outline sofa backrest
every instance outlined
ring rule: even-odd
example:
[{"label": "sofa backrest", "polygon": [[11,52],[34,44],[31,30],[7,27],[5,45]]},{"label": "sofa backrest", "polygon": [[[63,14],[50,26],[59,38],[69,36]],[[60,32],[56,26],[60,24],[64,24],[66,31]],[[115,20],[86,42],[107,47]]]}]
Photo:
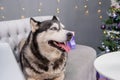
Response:
[{"label": "sofa backrest", "polygon": [[[30,18],[26,18],[26,19],[13,20],[9,21],[1,21],[0,24],[0,42],[7,42],[10,46],[12,50],[15,54],[16,58],[18,54],[17,47],[18,45],[21,40],[22,39],[28,36],[29,33],[31,29],[30,24]],[[36,20],[41,21],[52,19],[52,16],[40,16],[36,17],[32,17]]]}]

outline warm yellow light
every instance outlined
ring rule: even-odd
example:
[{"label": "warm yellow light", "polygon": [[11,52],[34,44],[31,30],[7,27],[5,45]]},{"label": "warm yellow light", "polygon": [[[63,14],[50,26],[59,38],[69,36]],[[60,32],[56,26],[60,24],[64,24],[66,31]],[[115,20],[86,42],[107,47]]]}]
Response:
[{"label": "warm yellow light", "polygon": [[112,36],[110,37],[114,39],[114,36],[110,35]]},{"label": "warm yellow light", "polygon": [[89,12],[90,11],[86,10],[85,13],[88,14]]},{"label": "warm yellow light", "polygon": [[76,5],[75,8],[76,9],[79,7]]},{"label": "warm yellow light", "polygon": [[24,19],[26,17],[22,15],[21,18],[22,19]]},{"label": "warm yellow light", "polygon": [[97,12],[100,13],[101,13],[101,12],[100,8]]},{"label": "warm yellow light", "polygon": [[4,7],[2,5],[0,8],[2,10],[4,10]]},{"label": "warm yellow light", "polygon": [[23,12],[25,9],[26,8],[22,8]]},{"label": "warm yellow light", "polygon": [[56,10],[57,13],[60,13],[60,9],[58,7]]},{"label": "warm yellow light", "polygon": [[101,16],[103,15],[99,16],[100,19],[104,18]]},{"label": "warm yellow light", "polygon": [[107,34],[107,31],[105,29],[103,33],[106,34]]},{"label": "warm yellow light", "polygon": [[57,11],[57,13],[60,13],[60,11]]},{"label": "warm yellow light", "polygon": [[87,8],[89,6],[85,5],[84,8]]},{"label": "warm yellow light", "polygon": [[57,12],[58,11],[61,9],[57,8]]},{"label": "warm yellow light", "polygon": [[41,12],[41,9],[38,9],[39,12]]},{"label": "warm yellow light", "polygon": [[99,1],[98,4],[101,5],[103,3]]},{"label": "warm yellow light", "polygon": [[57,0],[58,4],[60,1],[61,0]]},{"label": "warm yellow light", "polygon": [[88,15],[89,13],[89,11],[87,9],[85,12],[85,15]]}]

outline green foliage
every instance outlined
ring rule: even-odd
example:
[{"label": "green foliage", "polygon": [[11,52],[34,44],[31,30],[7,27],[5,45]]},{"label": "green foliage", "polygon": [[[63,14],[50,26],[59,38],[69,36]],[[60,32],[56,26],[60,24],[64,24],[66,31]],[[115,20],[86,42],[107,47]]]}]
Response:
[{"label": "green foliage", "polygon": [[116,0],[118,3],[120,0]]},{"label": "green foliage", "polygon": [[119,21],[120,23],[120,16],[119,16],[115,19],[113,20],[118,23]]},{"label": "green foliage", "polygon": [[117,47],[117,43],[115,41],[111,40],[105,40],[103,41],[104,45],[105,45],[111,50],[109,51],[114,51],[118,50]]},{"label": "green foliage", "polygon": [[105,51],[105,48],[101,47],[99,47],[97,48],[101,51]]},{"label": "green foliage", "polygon": [[105,19],[105,24],[113,24],[113,20],[114,19],[110,18],[106,20]]},{"label": "green foliage", "polygon": [[[101,51],[107,51],[111,52],[120,50],[120,8],[118,8],[110,7],[108,13],[109,11],[108,15],[109,13],[108,17],[109,16],[105,21],[104,19],[104,25],[107,27],[103,28],[100,28],[103,30],[103,34],[104,36],[102,42],[102,46],[97,48]],[[120,0],[116,0],[119,1],[120,1]]]},{"label": "green foliage", "polygon": [[119,13],[120,12],[120,8],[116,8],[110,7],[108,11],[112,13],[116,12]]}]

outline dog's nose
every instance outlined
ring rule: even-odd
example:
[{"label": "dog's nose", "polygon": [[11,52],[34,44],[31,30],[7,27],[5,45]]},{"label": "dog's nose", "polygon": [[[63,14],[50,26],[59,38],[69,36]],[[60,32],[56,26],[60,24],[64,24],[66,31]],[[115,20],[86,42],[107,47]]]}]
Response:
[{"label": "dog's nose", "polygon": [[72,39],[73,33],[69,32],[68,32],[67,35],[67,41],[70,41],[71,37]]}]

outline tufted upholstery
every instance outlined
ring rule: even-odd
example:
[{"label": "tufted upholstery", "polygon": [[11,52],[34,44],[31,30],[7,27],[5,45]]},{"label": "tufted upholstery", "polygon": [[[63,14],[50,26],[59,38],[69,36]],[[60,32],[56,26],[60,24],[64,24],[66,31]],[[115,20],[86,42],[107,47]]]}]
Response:
[{"label": "tufted upholstery", "polygon": [[[30,18],[26,18],[26,19],[13,20],[9,21],[4,21],[0,22],[0,42],[7,42],[8,43],[15,54],[16,58],[18,56],[18,52],[17,47],[21,39],[26,37],[26,35],[27,37],[31,29],[30,24]],[[41,21],[47,20],[52,18],[52,16],[40,16],[38,17],[34,17],[36,20]]]}]

